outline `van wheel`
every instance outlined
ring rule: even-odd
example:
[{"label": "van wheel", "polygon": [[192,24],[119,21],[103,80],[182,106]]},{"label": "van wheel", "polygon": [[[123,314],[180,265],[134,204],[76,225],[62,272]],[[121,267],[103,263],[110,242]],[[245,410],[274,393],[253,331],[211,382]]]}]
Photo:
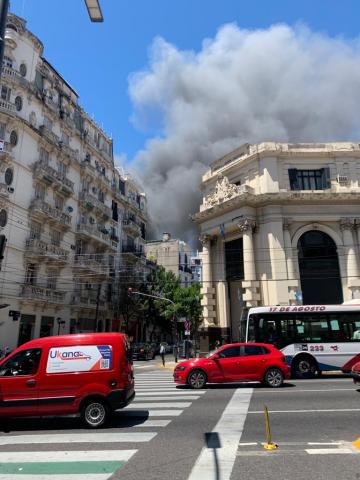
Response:
[{"label": "van wheel", "polygon": [[105,402],[101,400],[97,399],[88,402],[82,407],[81,412],[81,416],[82,420],[85,424],[87,426],[91,428],[98,428],[104,425],[108,420],[110,412],[109,408]]}]

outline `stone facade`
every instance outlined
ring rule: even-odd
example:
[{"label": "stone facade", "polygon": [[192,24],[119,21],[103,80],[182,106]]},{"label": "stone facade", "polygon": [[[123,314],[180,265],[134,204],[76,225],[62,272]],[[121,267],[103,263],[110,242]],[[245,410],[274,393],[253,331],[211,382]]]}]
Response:
[{"label": "stone facade", "polygon": [[[26,27],[26,21],[9,14],[5,38],[4,62],[2,72],[0,107],[0,233],[7,241],[0,273],[0,303],[9,306],[0,309],[0,348],[6,345],[12,347],[29,339],[50,334],[122,328],[113,301],[120,279],[119,271],[128,269],[140,262],[145,263],[144,247],[147,218],[145,197],[130,176],[114,167],[112,141],[79,105],[77,93],[43,57],[43,45]],[[10,310],[21,313],[15,322],[9,315]]]},{"label": "stone facade", "polygon": [[[211,339],[218,334],[237,341],[240,337],[239,326],[241,316],[246,314],[247,307],[260,305],[293,304],[304,302],[310,297],[319,303],[327,292],[321,292],[326,286],[326,262],[330,262],[334,271],[334,282],[331,286],[342,302],[360,297],[359,262],[360,220],[360,145],[355,143],[301,144],[285,144],[268,142],[257,145],[246,144],[213,163],[202,179],[203,202],[193,219],[200,229],[203,248],[203,301],[205,325]],[[311,247],[304,240],[307,232],[321,232],[318,237],[327,240],[327,252],[322,263],[320,253],[315,254],[317,246]],[[319,285],[319,295],[307,293],[312,285]],[[319,269],[318,273],[309,267],[310,263]],[[317,241],[316,234],[312,233],[313,240]]]},{"label": "stone facade", "polygon": [[190,259],[191,259],[191,248],[186,242],[176,239],[171,239],[170,233],[164,233],[161,241],[148,241],[145,246],[146,258],[150,261],[164,267],[166,271],[172,271],[180,280],[181,286],[185,287],[189,286],[192,280],[192,275]]}]

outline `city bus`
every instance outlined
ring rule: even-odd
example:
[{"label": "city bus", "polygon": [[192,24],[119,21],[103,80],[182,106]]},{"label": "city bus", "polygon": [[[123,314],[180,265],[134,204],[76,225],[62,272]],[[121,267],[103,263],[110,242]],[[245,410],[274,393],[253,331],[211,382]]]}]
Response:
[{"label": "city bus", "polygon": [[340,370],[344,372],[350,371],[353,364],[360,359],[360,304],[356,305],[317,305],[271,306],[250,308],[246,319],[245,330],[245,340],[251,342],[272,343],[284,353],[287,363],[291,366],[293,377],[308,377],[323,371]]}]

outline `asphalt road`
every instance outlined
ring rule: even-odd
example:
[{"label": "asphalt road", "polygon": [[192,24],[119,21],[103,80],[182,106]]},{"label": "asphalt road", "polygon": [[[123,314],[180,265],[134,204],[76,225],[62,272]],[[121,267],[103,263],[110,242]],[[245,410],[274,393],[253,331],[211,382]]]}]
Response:
[{"label": "asphalt road", "polygon": [[[116,414],[108,427],[95,432],[84,429],[76,418],[18,419],[10,422],[0,430],[0,480],[100,480],[113,479],[150,480],[168,477],[177,480],[261,480],[272,478],[279,480],[297,480],[308,478],[335,480],[360,480],[360,451],[351,443],[360,437],[360,393],[350,379],[340,376],[290,381],[281,389],[268,389],[256,384],[225,385],[209,386],[200,392],[177,387],[172,382],[171,371],[159,365],[159,359],[149,362],[135,362],[137,399],[131,406]],[[272,439],[279,446],[275,451],[265,451],[264,404],[269,408]]]}]

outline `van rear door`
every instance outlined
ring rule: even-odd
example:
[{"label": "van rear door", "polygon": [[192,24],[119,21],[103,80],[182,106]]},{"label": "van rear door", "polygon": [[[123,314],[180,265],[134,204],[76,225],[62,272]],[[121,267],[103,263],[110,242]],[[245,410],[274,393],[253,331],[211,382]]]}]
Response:
[{"label": "van rear door", "polygon": [[38,411],[39,371],[39,366],[42,352],[41,349],[35,348],[18,351],[4,360],[0,366],[0,417],[6,416],[37,415]]}]

